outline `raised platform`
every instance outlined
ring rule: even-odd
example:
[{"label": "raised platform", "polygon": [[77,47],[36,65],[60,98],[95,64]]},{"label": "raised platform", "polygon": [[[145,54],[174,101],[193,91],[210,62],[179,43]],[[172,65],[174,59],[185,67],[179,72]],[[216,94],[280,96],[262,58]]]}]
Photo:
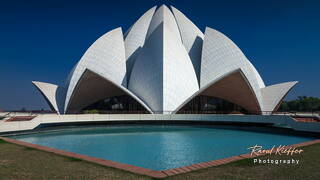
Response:
[{"label": "raised platform", "polygon": [[159,122],[163,121],[166,122],[170,121],[181,122],[181,123],[186,122],[201,123],[205,122],[218,123],[231,123],[254,124],[268,124],[304,132],[320,133],[320,122],[300,122],[296,121],[289,116],[281,115],[228,115],[206,114],[137,114],[88,114],[66,115],[44,114],[36,117],[29,121],[0,121],[0,133],[2,134],[10,132],[26,131],[35,129],[35,128],[43,126],[48,126],[60,124],[61,125],[66,124],[85,123],[89,124],[91,123],[126,122],[150,122],[154,121]]}]

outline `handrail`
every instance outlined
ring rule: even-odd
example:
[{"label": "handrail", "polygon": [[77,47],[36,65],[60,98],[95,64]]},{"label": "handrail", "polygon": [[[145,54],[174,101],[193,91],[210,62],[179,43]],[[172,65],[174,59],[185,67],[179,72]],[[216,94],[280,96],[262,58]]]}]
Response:
[{"label": "handrail", "polygon": [[[237,111],[155,111],[152,113],[157,114],[233,114],[254,115],[281,115],[298,116],[302,116],[306,115],[311,116],[318,116],[320,119],[320,111],[308,111],[310,112],[304,111],[305,112],[293,111],[280,112],[278,111],[254,111],[256,112],[245,113]],[[80,111],[70,111],[66,114],[151,114],[147,111],[136,111],[114,110],[94,110],[90,112],[92,110],[84,110]],[[21,113],[27,114],[30,116],[40,114],[57,114],[57,112],[53,111],[36,111],[32,110],[34,111],[5,111],[7,112],[6,117],[11,116],[16,116],[20,114]]]}]

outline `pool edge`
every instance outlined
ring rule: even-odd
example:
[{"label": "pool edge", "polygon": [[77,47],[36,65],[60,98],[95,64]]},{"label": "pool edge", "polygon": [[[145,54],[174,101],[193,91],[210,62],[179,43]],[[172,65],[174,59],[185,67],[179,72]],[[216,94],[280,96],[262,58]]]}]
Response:
[{"label": "pool edge", "polygon": [[[118,169],[127,171],[138,174],[143,175],[149,176],[155,178],[164,178],[166,177],[180,174],[207,168],[221,165],[236,161],[260,156],[265,156],[263,155],[254,155],[252,156],[248,153],[221,159],[204,162],[194,164],[186,166],[164,170],[158,171],[150,169],[113,161],[104,159],[97,158],[85,155],[75,153],[39,145],[17,140],[5,137],[0,137],[3,140],[9,143],[20,145],[26,147],[30,147],[39,150],[56,154],[67,157],[75,158],[90,162],[109,167],[117,168]],[[296,144],[290,145],[287,147],[301,147],[310,145],[320,143],[320,139],[315,139],[317,140],[308,141]]]}]

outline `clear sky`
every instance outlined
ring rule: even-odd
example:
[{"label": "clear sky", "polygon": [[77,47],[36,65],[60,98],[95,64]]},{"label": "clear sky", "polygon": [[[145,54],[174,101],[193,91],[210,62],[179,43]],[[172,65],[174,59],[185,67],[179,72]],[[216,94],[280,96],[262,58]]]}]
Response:
[{"label": "clear sky", "polygon": [[31,109],[48,108],[45,101],[30,82],[34,80],[59,84],[63,84],[70,70],[81,57],[87,48],[98,38],[105,33],[120,26],[125,31],[146,11],[155,5],[165,4],[174,6],[181,11],[203,31],[206,26],[219,30],[235,42],[257,69],[267,85],[295,80],[300,82],[290,93],[286,99],[292,99],[302,95],[320,97],[320,13],[320,0],[300,0],[269,0],[265,1],[237,0],[153,0],[63,0],[43,0],[39,1],[31,0],[2,0],[0,7],[0,108],[5,110],[26,108]]}]

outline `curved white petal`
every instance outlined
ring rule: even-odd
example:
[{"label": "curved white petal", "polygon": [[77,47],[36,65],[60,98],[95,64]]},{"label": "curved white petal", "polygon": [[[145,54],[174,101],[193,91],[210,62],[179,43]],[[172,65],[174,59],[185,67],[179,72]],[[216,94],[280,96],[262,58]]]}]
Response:
[{"label": "curved white petal", "polygon": [[295,81],[292,81],[294,82],[289,82],[272,85],[261,89],[262,96],[263,100],[263,111],[276,111],[280,104],[282,100],[286,95],[293,87],[295,85],[299,82]]},{"label": "curved white petal", "polygon": [[185,105],[198,95],[220,98],[228,101],[238,105],[252,113],[260,113],[260,107],[254,92],[253,93],[252,88],[241,69],[237,69],[223,75],[209,83],[204,87],[203,87],[198,91],[190,97],[174,111],[177,112]]},{"label": "curved white petal", "polygon": [[189,55],[197,75],[198,79],[200,79],[200,70],[201,54],[203,42],[204,35],[203,34],[194,23],[190,20],[181,12],[172,6],[171,7],[176,20],[179,27],[180,32],[183,44],[187,51]]},{"label": "curved white petal", "polygon": [[125,44],[126,63],[127,71],[127,76],[129,79],[131,72],[132,68],[136,58],[139,53],[139,51],[144,44],[149,25],[150,25],[151,20],[156,9],[156,5],[154,7],[150,9],[139,18],[130,28],[126,34],[124,42]]},{"label": "curved white petal", "polygon": [[150,112],[152,112],[142,101],[124,87],[109,80],[90,69],[86,69],[82,75],[75,89],[74,88],[72,99],[70,99],[69,105],[66,113],[77,113],[86,107],[94,103],[107,98],[112,97],[125,95],[129,95],[133,98]]},{"label": "curved white petal", "polygon": [[190,59],[187,52],[182,44],[177,25],[171,12],[166,6],[161,6],[156,12],[151,22],[149,30],[151,33],[146,41],[141,53],[137,59],[132,71],[129,83],[129,89],[144,101],[154,112],[173,111],[183,102],[194,93],[198,90],[197,78]]},{"label": "curved white petal", "polygon": [[241,69],[243,73],[248,80],[257,98],[260,105],[261,105],[262,101],[260,90],[260,88],[263,88],[264,86],[263,82],[260,76],[250,63],[242,52],[231,40],[221,33],[215,30],[210,28],[206,28],[205,36],[204,41],[202,52],[201,68],[200,83],[201,88],[205,86],[216,79],[218,79],[225,74],[233,71],[237,69]]},{"label": "curved white petal", "polygon": [[146,38],[147,40],[153,32],[158,28],[158,26],[164,22],[167,30],[171,32],[178,42],[182,42],[181,39],[179,30],[174,17],[170,10],[169,10],[167,6],[163,5],[160,7],[159,7],[153,16],[149,26]]},{"label": "curved white petal", "polygon": [[34,81],[32,81],[33,85],[39,90],[44,97],[51,109],[52,110],[56,111],[59,115],[62,111],[63,113],[63,102],[65,94],[65,89],[62,87],[58,86],[54,84],[42,82]]},{"label": "curved white petal", "polygon": [[251,69],[251,72],[252,70],[254,74],[256,78],[255,78],[257,81],[258,85],[260,88],[264,88],[265,86],[264,82],[260,75],[256,69],[252,64],[250,61],[246,61],[248,62]]},{"label": "curved white petal", "polygon": [[91,69],[99,75],[120,86],[126,86],[126,70],[125,55],[123,35],[120,27],[107,33],[94,42],[85,53],[77,64],[72,73],[68,82],[68,88],[66,96],[64,112],[68,109],[69,102],[72,97],[73,92],[80,78],[86,69]]}]

